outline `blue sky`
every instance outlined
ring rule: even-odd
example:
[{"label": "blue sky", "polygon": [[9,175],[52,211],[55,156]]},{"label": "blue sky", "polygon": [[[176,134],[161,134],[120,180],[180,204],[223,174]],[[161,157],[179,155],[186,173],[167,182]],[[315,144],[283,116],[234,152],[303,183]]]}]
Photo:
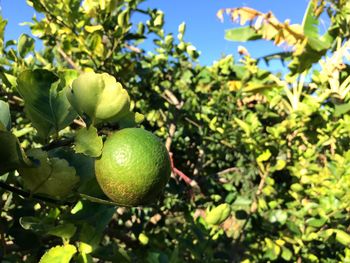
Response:
[{"label": "blue sky", "polygon": [[[279,20],[291,19],[291,23],[301,23],[308,0],[246,0],[244,1],[236,0],[149,0],[142,4],[143,9],[148,7],[161,9],[165,14],[165,27],[166,33],[174,32],[176,36],[179,23],[185,22],[187,26],[185,40],[190,42],[201,52],[200,63],[208,65],[225,54],[234,54],[236,57],[238,45],[244,45],[254,57],[257,57],[283,50],[273,46],[271,42],[258,41],[247,43],[241,43],[231,42],[224,39],[225,30],[236,26],[226,17],[226,22],[222,23],[216,18],[216,13],[220,8],[248,6],[263,12],[272,11]],[[34,14],[34,10],[26,4],[26,0],[0,0],[3,17],[8,20],[8,24],[5,36],[6,40],[13,39],[17,39],[21,33],[31,33],[27,26],[18,25],[23,22],[30,21]]]}]

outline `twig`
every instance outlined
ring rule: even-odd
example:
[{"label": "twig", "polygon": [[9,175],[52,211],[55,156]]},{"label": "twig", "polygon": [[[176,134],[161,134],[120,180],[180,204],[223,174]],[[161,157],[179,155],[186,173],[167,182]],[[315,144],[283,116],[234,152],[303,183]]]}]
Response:
[{"label": "twig", "polygon": [[175,167],[174,166],[173,170],[176,174],[182,178],[185,182],[193,188],[200,190],[200,188],[198,184],[195,180],[191,179],[181,171],[179,170]]},{"label": "twig", "polygon": [[184,182],[193,188],[201,192],[201,190],[198,184],[195,180],[190,178],[185,174],[174,166],[173,159],[173,154],[170,152],[169,152],[171,164],[171,168],[174,173],[184,180]]},{"label": "twig", "polygon": [[184,118],[184,119],[191,124],[195,126],[199,129],[202,127],[199,125],[199,124],[192,120],[187,117]]},{"label": "twig", "polygon": [[59,200],[54,199],[47,197],[41,196],[36,194],[32,194],[23,190],[20,189],[7,184],[3,182],[0,182],[0,187],[6,190],[18,195],[26,198],[30,198],[37,199],[37,200],[51,203],[56,204],[65,205],[69,205],[72,203],[66,201],[62,202]]},{"label": "twig", "polygon": [[235,172],[240,172],[240,169],[236,167],[232,167],[228,168],[219,172],[218,172],[212,175],[214,175],[221,176],[228,173]]},{"label": "twig", "polygon": [[[48,17],[49,22],[52,22],[50,21],[51,19],[47,16],[49,16],[55,20],[57,24],[58,24],[71,30],[73,34],[77,37],[78,42],[80,42],[81,43],[79,40],[79,35],[74,29],[74,25],[73,28],[62,19],[62,18],[57,16],[50,11],[44,4],[39,1],[38,2],[38,3],[42,9],[43,9],[46,14],[47,19]],[[86,52],[86,53],[89,58],[93,63],[96,68],[97,68],[97,66],[96,62],[90,53]],[[85,47],[86,47],[85,43],[82,43]],[[57,39],[55,40],[59,42],[59,40]]]},{"label": "twig", "polygon": [[[265,183],[268,173],[268,168],[269,168],[267,165],[266,171],[263,173],[261,173],[261,178],[260,182],[258,186],[258,188],[255,195],[255,199],[257,199],[257,197],[261,194],[264,187]],[[257,205],[256,208],[253,210],[251,209],[252,212],[255,212],[257,208]],[[256,200],[255,201],[256,203]]]},{"label": "twig", "polygon": [[52,142],[48,144],[43,146],[42,149],[43,150],[47,151],[52,149],[64,146],[67,146],[72,144],[74,140],[74,138],[68,138],[66,139],[58,140],[52,141]]},{"label": "twig", "polygon": [[182,100],[181,103],[177,98],[171,91],[166,89],[167,90],[164,90],[165,99],[172,104],[178,109],[181,109],[183,105],[183,104]]},{"label": "twig", "polygon": [[225,178],[221,178],[219,177],[228,173],[235,172],[241,172],[241,170],[239,168],[235,167],[231,167],[226,169],[209,175],[209,177],[213,178],[215,180],[219,181],[221,183],[227,183],[227,181]]},{"label": "twig", "polygon": [[70,56],[68,56],[60,46],[57,46],[57,50],[59,53],[70,66],[74,69],[78,71],[79,71],[80,74],[82,71],[80,67],[81,66],[79,66],[74,62]]},{"label": "twig", "polygon": [[125,47],[130,50],[136,53],[142,53],[142,50],[134,46],[127,44],[125,44]]},{"label": "twig", "polygon": [[0,239],[2,250],[2,254],[0,254],[0,259],[1,261],[3,257],[6,256],[7,248],[7,246],[5,238],[5,231],[4,233],[3,228],[1,225],[0,232]]},{"label": "twig", "polygon": [[79,126],[82,127],[86,127],[86,123],[82,120],[78,119],[75,119],[73,122]]},{"label": "twig", "polygon": [[176,130],[176,125],[173,123],[171,123],[169,129],[169,135],[166,140],[166,144],[165,144],[167,149],[169,150],[167,151],[170,151],[172,140],[173,137]]}]

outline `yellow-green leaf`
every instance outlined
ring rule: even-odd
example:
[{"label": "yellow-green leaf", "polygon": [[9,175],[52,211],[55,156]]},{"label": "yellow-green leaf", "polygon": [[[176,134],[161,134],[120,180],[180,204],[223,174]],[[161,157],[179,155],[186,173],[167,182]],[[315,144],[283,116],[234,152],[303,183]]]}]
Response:
[{"label": "yellow-green leaf", "polygon": [[85,29],[87,32],[92,33],[99,30],[103,30],[103,26],[101,25],[97,25],[91,26],[87,25],[86,24]]},{"label": "yellow-green leaf", "polygon": [[220,205],[214,208],[207,214],[205,219],[206,223],[210,224],[211,225],[219,225],[224,221],[227,219],[231,212],[231,208],[228,204],[224,203],[225,204],[220,204]]},{"label": "yellow-green leaf", "polygon": [[69,263],[73,256],[77,251],[75,246],[68,244],[61,246],[57,246],[50,249],[43,255],[39,262],[40,263]]},{"label": "yellow-green leaf", "polygon": [[75,140],[75,151],[78,153],[82,153],[89,156],[93,157],[97,157],[101,155],[103,144],[102,139],[99,135],[98,137],[97,129],[94,127],[91,127],[87,128],[82,128],[76,133]]}]

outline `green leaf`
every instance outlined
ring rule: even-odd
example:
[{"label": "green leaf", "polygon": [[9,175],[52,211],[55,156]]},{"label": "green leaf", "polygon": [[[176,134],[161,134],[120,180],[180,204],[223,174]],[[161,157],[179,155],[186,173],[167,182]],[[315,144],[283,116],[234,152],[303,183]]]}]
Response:
[{"label": "green leaf", "polygon": [[270,156],[271,158],[271,153],[269,149],[266,150],[261,154],[257,157],[257,162],[260,163],[264,162],[265,161],[269,160]]},{"label": "green leaf", "polygon": [[134,127],[138,124],[142,122],[143,122],[144,118],[145,118],[144,115],[137,112],[134,113],[134,112],[129,111],[128,113],[119,120],[118,121],[119,127],[122,128]]},{"label": "green leaf", "polygon": [[123,10],[122,12],[118,14],[117,18],[117,22],[120,27],[124,28],[128,26],[129,25],[130,15],[129,10]]},{"label": "green leaf", "polygon": [[219,225],[226,220],[229,216],[231,212],[231,206],[225,203],[223,204],[221,204],[213,209],[206,215],[205,219],[206,223],[213,225]]},{"label": "green leaf", "polygon": [[[94,159],[85,155],[76,153],[69,147],[63,147],[57,148],[52,150],[48,152],[49,158],[57,158],[66,160],[70,165],[76,169],[76,174],[80,177],[79,188],[87,188],[87,190],[92,190],[89,182],[93,179],[96,181],[94,170]],[[89,186],[85,186],[85,184],[89,184]],[[96,184],[98,186],[97,181]]]},{"label": "green leaf", "polygon": [[315,38],[315,39],[319,38],[319,32],[318,28],[319,22],[313,11],[314,9],[314,3],[313,1],[309,1],[309,3],[306,9],[303,20],[302,24],[304,35],[310,38]]},{"label": "green leaf", "polygon": [[69,263],[73,256],[77,251],[76,247],[70,244],[68,244],[61,246],[57,246],[50,249],[43,255],[39,262],[40,263]]},{"label": "green leaf", "polygon": [[[186,30],[186,26],[185,22],[182,22],[178,27],[178,31],[181,36],[183,36],[184,35]],[[179,39],[182,40],[182,39],[183,38]]]},{"label": "green leaf", "polygon": [[85,29],[87,32],[92,33],[99,30],[103,30],[103,26],[101,25],[97,25],[91,26],[87,25],[86,24]]},{"label": "green leaf", "polygon": [[7,24],[7,20],[4,20],[1,15],[0,18],[0,54],[4,53],[3,52],[4,36],[5,28]]},{"label": "green leaf", "polygon": [[313,227],[317,227],[317,228],[321,227],[327,222],[327,218],[311,218],[307,220],[306,219],[306,224]]},{"label": "green leaf", "polygon": [[271,260],[276,260],[281,252],[281,247],[276,244],[275,243],[275,242],[268,238],[265,238],[266,247],[264,248],[266,249],[265,256],[266,257]]},{"label": "green leaf", "polygon": [[81,154],[75,153],[71,148],[67,147],[57,148],[52,150],[48,152],[49,157],[52,158],[54,157],[66,160],[70,165],[76,169],[76,174],[80,177],[79,186],[76,192],[97,198],[100,198],[104,200],[108,199],[101,189],[96,179],[94,169],[94,159],[88,156]]},{"label": "green leaf", "polygon": [[26,230],[32,230],[30,231],[41,233],[46,232],[51,228],[53,228],[54,223],[55,225],[55,220],[51,218],[44,217],[24,216],[26,217],[21,217],[19,220],[20,225]]},{"label": "green leaf", "polygon": [[64,198],[68,196],[72,191],[75,186],[79,180],[79,178],[76,174],[75,168],[71,167],[66,160],[61,159],[57,158],[48,158],[47,152],[45,152],[39,149],[33,149],[28,151],[28,155],[40,161],[40,166],[32,168],[21,168],[18,170],[23,180],[25,188],[29,189],[33,193],[39,193],[48,195],[57,198]]},{"label": "green leaf", "polygon": [[286,165],[286,161],[282,159],[278,159],[275,166],[274,167],[275,170],[279,171],[284,169]]},{"label": "green leaf", "polygon": [[12,171],[21,167],[29,167],[33,165],[33,164],[25,154],[19,143],[18,139],[14,135],[9,132],[3,131],[0,130],[0,146],[1,144],[0,153],[0,175],[8,172]]},{"label": "green leaf", "polygon": [[283,246],[282,248],[282,252],[281,256],[284,260],[289,261],[290,261],[293,255],[291,251],[287,248]]},{"label": "green leaf", "polygon": [[336,233],[336,240],[343,245],[347,247],[349,247],[350,245],[350,234],[349,234],[344,231],[338,229],[333,231]]},{"label": "green leaf", "polygon": [[251,205],[252,202],[253,201],[247,198],[242,196],[238,196],[234,202],[233,205],[239,207],[247,207]]},{"label": "green leaf", "polygon": [[149,238],[146,234],[142,233],[140,233],[138,237],[138,239],[142,245],[147,245],[149,242]]},{"label": "green leaf", "polygon": [[40,137],[46,139],[49,135],[57,133],[62,129],[69,125],[73,121],[77,115],[71,107],[66,97],[66,88],[61,89],[58,77],[50,71],[46,70],[37,69],[35,70],[28,70],[21,73],[18,78],[18,91],[24,100],[25,102],[25,109],[28,116],[37,130]]},{"label": "green leaf", "polygon": [[270,219],[270,222],[275,223],[273,222],[278,222],[282,224],[284,224],[288,218],[288,216],[287,212],[284,211],[279,209],[280,210],[272,211],[272,212],[269,219]]},{"label": "green leaf", "polygon": [[254,29],[254,28],[253,28],[249,26],[245,27],[241,27],[225,30],[225,39],[231,41],[236,41],[243,42],[253,40],[257,40],[262,38],[262,35],[258,34]]},{"label": "green leaf", "polygon": [[55,227],[51,229],[47,232],[47,234],[56,236],[66,240],[68,240],[72,237],[73,237],[77,229],[77,228],[74,224],[70,223],[65,223],[67,224],[62,224]]},{"label": "green leaf", "polygon": [[16,77],[13,76],[13,75],[6,73],[1,67],[0,70],[0,77],[3,82],[6,86],[10,88],[18,86],[17,85],[17,81]]},{"label": "green leaf", "polygon": [[346,104],[337,105],[335,106],[334,115],[335,117],[339,117],[344,114],[345,114],[350,111],[350,103],[346,103]]},{"label": "green leaf", "polygon": [[20,56],[23,58],[29,53],[33,51],[34,51],[34,46],[35,42],[33,38],[32,38],[26,34],[22,34],[19,38],[17,46],[17,50],[18,50]]},{"label": "green leaf", "polygon": [[97,129],[92,126],[88,128],[82,128],[76,133],[75,140],[75,151],[78,153],[82,153],[88,156],[95,157],[101,156],[103,144],[102,139],[99,135],[98,137]]},{"label": "green leaf", "polygon": [[249,136],[251,132],[251,129],[249,125],[245,122],[235,117],[234,118],[235,122],[243,129],[245,133]]},{"label": "green leaf", "polygon": [[1,100],[0,101],[0,131],[10,130],[11,128],[11,117],[9,108],[9,104]]},{"label": "green leaf", "polygon": [[323,41],[323,38],[308,38],[308,45],[314,50],[318,52],[320,52],[329,49],[331,46],[331,42]]}]

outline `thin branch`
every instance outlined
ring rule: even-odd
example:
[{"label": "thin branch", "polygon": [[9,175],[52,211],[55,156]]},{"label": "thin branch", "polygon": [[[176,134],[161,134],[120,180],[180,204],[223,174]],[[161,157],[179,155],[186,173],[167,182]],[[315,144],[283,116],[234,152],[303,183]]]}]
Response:
[{"label": "thin branch", "polygon": [[82,120],[80,119],[76,119],[72,122],[75,122],[73,123],[81,127],[86,127],[86,123]]},{"label": "thin branch", "polygon": [[172,140],[173,137],[175,133],[176,129],[176,125],[173,123],[171,123],[169,129],[169,135],[166,140],[166,144],[165,144],[167,149],[169,150],[167,151],[170,151]]},{"label": "thin branch", "polygon": [[169,152],[171,164],[172,171],[182,179],[183,179],[186,184],[199,191],[200,193],[201,191],[201,190],[197,182],[193,179],[192,179],[185,174],[174,166],[173,159],[173,154],[170,152]]},{"label": "thin branch", "polygon": [[182,101],[180,102],[177,98],[171,91],[166,89],[165,91],[164,89],[164,94],[166,97],[168,102],[169,102],[174,105],[177,109],[181,109],[182,105],[183,107],[183,103]]},{"label": "thin branch", "polygon": [[[47,16],[49,16],[55,20],[57,24],[58,24],[71,30],[73,34],[77,37],[77,40],[78,42],[86,47],[86,50],[89,50],[88,49],[85,44],[81,41],[79,41],[79,34],[69,25],[62,19],[51,12],[44,4],[39,1],[38,3],[43,10],[44,8],[44,12],[47,14],[46,16],[50,22],[51,19]],[[87,55],[91,60],[96,68],[97,68],[97,63],[89,52],[86,52]],[[57,39],[55,40],[59,42],[59,40]]]},{"label": "thin branch", "polygon": [[184,118],[184,119],[191,124],[195,126],[199,129],[202,128],[199,124],[192,120],[187,117]]},{"label": "thin branch", "polygon": [[125,43],[125,47],[130,50],[136,53],[142,53],[142,50],[132,45],[126,44]]},{"label": "thin branch", "polygon": [[64,146],[68,146],[72,144],[74,142],[74,138],[68,138],[60,140],[55,140],[48,144],[43,146],[42,149],[43,150],[47,151],[56,148]]},{"label": "thin branch", "polygon": [[64,201],[62,201],[54,199],[47,197],[42,196],[35,194],[33,194],[23,190],[7,184],[3,182],[0,181],[0,187],[17,195],[21,196],[25,198],[29,198],[36,199],[40,201],[48,202],[50,203],[62,205],[69,205],[72,203]]},{"label": "thin branch", "polygon": [[80,74],[82,71],[79,65],[78,65],[74,62],[70,56],[68,56],[60,46],[57,46],[57,50],[59,53],[68,64],[74,69],[78,71],[79,71]]},{"label": "thin branch", "polygon": [[228,168],[219,172],[218,172],[213,175],[221,176],[228,173],[235,172],[240,172],[240,169],[236,167],[231,167],[229,168]]}]

